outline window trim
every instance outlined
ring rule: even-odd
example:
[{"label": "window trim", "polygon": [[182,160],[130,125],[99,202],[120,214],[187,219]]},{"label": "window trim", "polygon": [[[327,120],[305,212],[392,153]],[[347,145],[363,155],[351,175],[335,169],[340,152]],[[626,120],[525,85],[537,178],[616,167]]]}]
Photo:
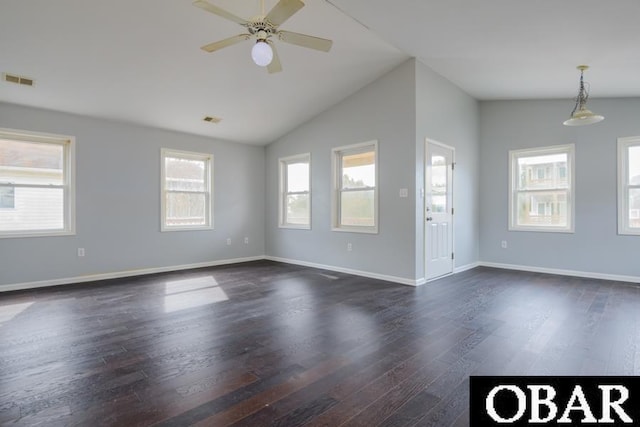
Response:
[{"label": "window trim", "polygon": [[629,152],[629,148],[636,146],[640,147],[640,135],[633,137],[621,137],[617,139],[617,165],[618,171],[617,194],[618,224],[618,235],[640,235],[640,229],[629,227],[629,221],[628,190],[632,188],[636,189],[640,189],[640,185],[631,185],[627,183]]},{"label": "window trim", "polygon": [[[341,232],[347,232],[371,234],[379,234],[379,152],[377,139],[365,142],[332,148],[332,214],[332,231]],[[373,151],[375,155],[375,187],[366,187],[362,189],[354,190],[349,191],[374,191],[374,226],[348,226],[339,224],[341,220],[340,215],[341,209],[340,196],[343,191],[341,187],[342,180],[341,171],[341,158],[346,153],[347,155]]]},{"label": "window trim", "polygon": [[[74,136],[4,128],[0,128],[0,138],[17,141],[54,144],[63,145],[63,174],[64,180],[62,185],[46,185],[45,188],[62,188],[63,192],[63,229],[47,230],[28,230],[0,231],[0,238],[48,237],[76,235],[76,171],[76,159],[75,154],[76,144],[76,140]],[[39,186],[35,185],[21,184],[7,182],[2,184],[7,184],[15,188],[26,187],[31,188]]]},{"label": "window trim", "polygon": [[[508,214],[509,218],[508,231],[515,231],[544,232],[559,233],[575,233],[575,204],[574,197],[575,191],[574,187],[575,179],[575,144],[570,144],[512,150],[509,150],[509,201]],[[517,225],[516,214],[517,216],[517,209],[515,205],[517,201],[516,193],[518,192],[516,181],[518,177],[517,170],[517,159],[521,157],[531,157],[543,155],[562,154],[567,153],[567,171],[566,171],[568,183],[567,194],[567,221],[568,223],[566,227],[539,226],[529,226]]]},{"label": "window trim", "polygon": [[[161,232],[186,231],[213,230],[213,201],[214,197],[213,192],[213,168],[214,156],[209,153],[203,153],[187,151],[165,148],[161,148],[161,175],[160,192],[161,204],[160,227]],[[166,182],[165,157],[171,157],[195,160],[205,161],[206,168],[205,175],[207,188],[205,194],[205,215],[206,225],[175,226],[166,226]]]},{"label": "window trim", "polygon": [[[311,153],[304,153],[278,159],[279,169],[279,205],[278,224],[279,228],[294,229],[310,230],[312,221],[312,203],[311,172]],[[309,224],[294,224],[286,222],[286,205],[287,196],[292,195],[300,195],[307,194],[309,202]],[[308,179],[308,191],[300,192],[287,192],[288,176],[287,165],[297,163],[304,163],[307,162],[309,170]]]}]

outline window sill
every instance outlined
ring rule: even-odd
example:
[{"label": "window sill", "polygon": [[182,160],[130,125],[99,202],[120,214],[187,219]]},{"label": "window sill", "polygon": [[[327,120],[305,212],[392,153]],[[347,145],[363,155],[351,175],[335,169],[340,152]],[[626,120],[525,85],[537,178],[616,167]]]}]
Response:
[{"label": "window sill", "polygon": [[186,231],[201,231],[214,230],[213,226],[200,226],[196,227],[161,227],[161,232],[167,232]]},{"label": "window sill", "polygon": [[311,230],[311,226],[309,225],[296,225],[284,224],[280,224],[278,227],[282,229],[288,229],[307,230]]},{"label": "window sill", "polygon": [[507,231],[524,232],[535,232],[552,233],[556,233],[575,234],[575,230],[572,228],[555,228],[521,227],[509,227]]},{"label": "window sill", "polygon": [[627,229],[623,230],[619,230],[618,232],[618,235],[623,236],[640,236],[640,230],[634,230]]},{"label": "window sill", "polygon": [[360,234],[378,234],[378,228],[376,227],[332,227],[332,231],[337,232],[362,233]]},{"label": "window sill", "polygon": [[0,232],[0,239],[7,238],[19,238],[42,237],[52,237],[71,236],[76,234],[74,230],[65,230],[63,231],[53,231],[49,232],[45,231],[35,231],[31,232],[27,231],[6,232]]}]

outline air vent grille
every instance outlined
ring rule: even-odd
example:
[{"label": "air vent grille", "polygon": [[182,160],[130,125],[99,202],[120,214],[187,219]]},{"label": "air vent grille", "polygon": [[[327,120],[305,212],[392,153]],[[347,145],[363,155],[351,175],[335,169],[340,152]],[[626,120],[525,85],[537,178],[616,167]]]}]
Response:
[{"label": "air vent grille", "polygon": [[3,73],[3,79],[7,82],[24,85],[27,86],[34,86],[34,81],[33,79],[22,76],[7,73]]},{"label": "air vent grille", "polygon": [[211,116],[206,116],[202,119],[206,122],[217,124],[223,119],[217,117]]}]

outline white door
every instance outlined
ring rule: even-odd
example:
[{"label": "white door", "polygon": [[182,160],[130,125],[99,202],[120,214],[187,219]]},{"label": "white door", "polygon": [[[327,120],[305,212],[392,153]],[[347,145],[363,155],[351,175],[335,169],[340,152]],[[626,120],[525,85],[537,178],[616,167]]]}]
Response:
[{"label": "white door", "polygon": [[454,149],[431,140],[426,141],[425,188],[425,276],[427,281],[453,272],[454,261],[453,246],[453,229],[452,224],[454,210],[452,200],[454,157]]}]

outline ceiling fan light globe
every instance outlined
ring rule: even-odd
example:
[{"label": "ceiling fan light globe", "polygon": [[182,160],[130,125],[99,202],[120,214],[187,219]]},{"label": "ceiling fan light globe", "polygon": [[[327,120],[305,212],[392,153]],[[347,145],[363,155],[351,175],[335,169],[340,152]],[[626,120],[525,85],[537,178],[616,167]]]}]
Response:
[{"label": "ceiling fan light globe", "polygon": [[273,51],[271,47],[267,42],[263,41],[258,41],[253,47],[251,53],[252,58],[255,64],[262,67],[265,67],[269,65],[273,59]]}]

